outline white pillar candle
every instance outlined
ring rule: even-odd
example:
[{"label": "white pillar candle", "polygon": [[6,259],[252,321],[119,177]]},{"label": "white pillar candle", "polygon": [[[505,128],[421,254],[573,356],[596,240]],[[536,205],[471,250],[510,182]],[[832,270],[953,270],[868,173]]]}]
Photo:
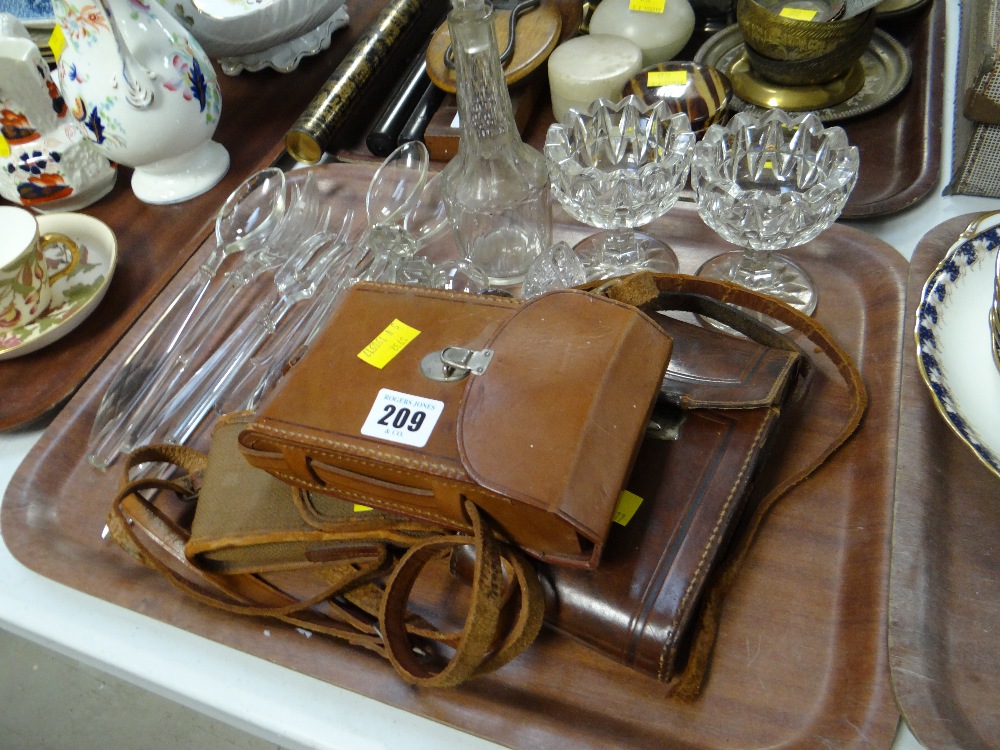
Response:
[{"label": "white pillar candle", "polygon": [[548,71],[554,118],[560,122],[571,107],[586,110],[594,100],[603,97],[617,102],[621,97],[621,91],[628,80],[642,69],[642,51],[636,44],[618,36],[594,33],[571,39],[558,46],[551,54],[548,61]]},{"label": "white pillar candle", "polygon": [[660,0],[656,2],[633,0],[602,0],[593,13],[589,26],[591,34],[614,34],[628,39],[638,45],[643,53],[643,66],[647,67],[673,59],[684,47],[692,36],[695,24],[695,14],[688,0]]}]

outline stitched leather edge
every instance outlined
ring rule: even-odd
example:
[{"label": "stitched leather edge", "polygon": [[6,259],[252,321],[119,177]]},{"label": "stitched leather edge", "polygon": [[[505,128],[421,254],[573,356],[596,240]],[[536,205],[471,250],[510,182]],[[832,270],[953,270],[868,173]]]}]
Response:
[{"label": "stitched leather edge", "polygon": [[[688,603],[694,590],[701,590],[701,584],[708,572],[707,560],[712,550],[718,547],[719,531],[726,518],[749,466],[751,459],[757,452],[764,438],[768,427],[780,412],[776,407],[767,407],[771,417],[762,421],[741,467],[732,485],[728,496],[715,521],[715,525],[703,549],[697,566],[685,589],[677,608],[679,619],[685,619],[693,603]],[[672,670],[679,646],[678,639],[664,643],[659,660],[657,679],[663,682],[668,669]]]}]

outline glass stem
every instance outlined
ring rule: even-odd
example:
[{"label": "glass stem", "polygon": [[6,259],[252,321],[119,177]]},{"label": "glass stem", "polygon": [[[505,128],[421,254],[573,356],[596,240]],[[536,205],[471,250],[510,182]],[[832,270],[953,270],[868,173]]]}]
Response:
[{"label": "glass stem", "polygon": [[749,248],[745,248],[738,264],[735,268],[733,281],[753,289],[765,287],[774,276],[774,272],[771,252]]},{"label": "glass stem", "polygon": [[642,260],[638,257],[640,250],[633,231],[629,228],[616,228],[608,231],[602,246],[603,260],[611,260],[617,264],[627,263],[633,260]]}]

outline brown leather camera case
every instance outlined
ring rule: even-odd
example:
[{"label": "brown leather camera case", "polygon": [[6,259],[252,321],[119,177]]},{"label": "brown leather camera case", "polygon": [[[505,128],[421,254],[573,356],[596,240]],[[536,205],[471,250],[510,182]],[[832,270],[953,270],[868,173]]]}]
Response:
[{"label": "brown leather camera case", "polygon": [[628,665],[668,682],[684,667],[691,631],[689,626],[700,605],[702,595],[748,507],[753,480],[766,457],[783,403],[790,393],[800,355],[664,318],[663,323],[674,336],[675,349],[664,385],[664,395],[653,416],[651,429],[642,445],[626,489],[643,499],[633,517],[624,524],[613,524],[599,569],[587,573],[550,567],[542,572],[548,595],[547,622],[551,626]]},{"label": "brown leather camera case", "polygon": [[[347,501],[465,531],[470,527],[462,505],[469,499],[487,514],[500,532],[533,556],[554,564],[593,568],[598,563],[618,496],[632,467],[670,355],[671,338],[644,313],[631,306],[577,290],[559,290],[529,301],[386,284],[362,284],[351,288],[334,317],[240,435],[240,444],[250,463],[291,484],[313,491],[310,521],[322,529],[325,503]],[[422,447],[361,433],[377,410],[383,388],[439,410],[438,419]],[[422,362],[449,347],[491,353],[486,371],[450,383],[432,379],[421,371]],[[400,322],[418,334],[402,346],[387,330]],[[381,369],[364,360],[358,353],[384,351],[393,349]],[[401,421],[399,433],[426,426]]]}]

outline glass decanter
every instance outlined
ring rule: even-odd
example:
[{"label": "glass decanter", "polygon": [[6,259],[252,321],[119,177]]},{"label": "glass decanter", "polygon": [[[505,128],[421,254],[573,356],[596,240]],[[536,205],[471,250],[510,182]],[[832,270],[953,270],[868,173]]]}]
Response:
[{"label": "glass decanter", "polygon": [[454,0],[448,20],[455,62],[460,141],[458,152],[442,172],[443,196],[460,254],[484,270],[493,285],[504,286],[520,283],[534,258],[551,243],[551,203],[546,162],[540,153],[520,140],[498,50],[492,7],[479,0]]}]

